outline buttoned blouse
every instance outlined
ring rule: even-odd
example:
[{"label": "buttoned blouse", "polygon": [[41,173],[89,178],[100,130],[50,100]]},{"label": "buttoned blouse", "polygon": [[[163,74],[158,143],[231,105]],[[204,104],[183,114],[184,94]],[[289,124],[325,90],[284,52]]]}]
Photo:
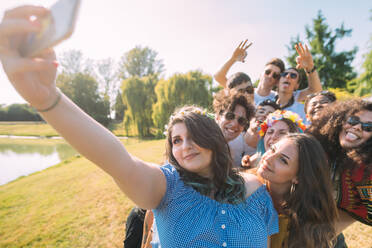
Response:
[{"label": "buttoned blouse", "polygon": [[166,192],[158,207],[153,210],[158,231],[160,243],[163,248],[186,247],[184,248],[203,247],[250,247],[254,248],[267,247],[267,241],[269,236],[278,232],[278,216],[275,210],[271,199],[264,185],[261,186],[244,201],[238,204],[221,203],[201,194],[189,186],[184,184],[177,171],[173,166],[168,164],[160,168],[166,177],[167,186]]}]

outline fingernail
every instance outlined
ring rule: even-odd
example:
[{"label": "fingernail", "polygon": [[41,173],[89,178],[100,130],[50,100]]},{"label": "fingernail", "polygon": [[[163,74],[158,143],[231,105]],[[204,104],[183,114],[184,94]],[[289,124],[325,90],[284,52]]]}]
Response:
[{"label": "fingernail", "polygon": [[51,63],[57,68],[58,68],[59,64],[58,61],[55,60]]}]

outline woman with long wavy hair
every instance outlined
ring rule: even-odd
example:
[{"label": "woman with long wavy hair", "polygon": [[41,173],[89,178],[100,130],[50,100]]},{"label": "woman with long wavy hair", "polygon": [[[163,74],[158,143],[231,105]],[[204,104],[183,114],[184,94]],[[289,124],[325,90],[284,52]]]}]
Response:
[{"label": "woman with long wavy hair", "polygon": [[271,239],[271,247],[274,248],[291,247],[289,248],[302,247],[312,248],[319,247],[332,247],[332,241],[335,236],[335,224],[337,216],[336,206],[332,196],[332,189],[330,181],[326,155],[320,143],[313,137],[307,134],[295,133],[290,133],[282,138],[265,152],[259,163],[259,167],[250,171],[258,175],[265,183],[274,203],[274,205],[279,214],[279,234],[273,235]]}]

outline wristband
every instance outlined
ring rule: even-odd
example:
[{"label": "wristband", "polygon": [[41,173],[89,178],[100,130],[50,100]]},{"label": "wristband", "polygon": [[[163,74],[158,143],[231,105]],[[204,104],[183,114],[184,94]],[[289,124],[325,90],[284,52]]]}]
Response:
[{"label": "wristband", "polygon": [[48,107],[44,109],[36,109],[37,112],[46,112],[51,110],[57,106],[61,98],[61,94],[62,95],[60,91],[61,90],[57,90],[57,97],[51,106]]},{"label": "wristband", "polygon": [[314,72],[316,70],[316,66],[314,64],[314,67],[309,71],[305,70],[306,72],[306,73],[310,74]]}]

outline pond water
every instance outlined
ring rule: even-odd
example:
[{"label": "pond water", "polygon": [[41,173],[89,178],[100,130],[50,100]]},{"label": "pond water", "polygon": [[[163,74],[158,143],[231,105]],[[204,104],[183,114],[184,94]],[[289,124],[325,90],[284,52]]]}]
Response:
[{"label": "pond water", "polygon": [[37,142],[31,143],[33,142],[12,141],[12,139],[6,139],[0,141],[0,186],[14,180],[21,176],[26,176],[30,174],[44,169],[57,164],[62,161],[78,153],[69,145],[60,141]]}]

